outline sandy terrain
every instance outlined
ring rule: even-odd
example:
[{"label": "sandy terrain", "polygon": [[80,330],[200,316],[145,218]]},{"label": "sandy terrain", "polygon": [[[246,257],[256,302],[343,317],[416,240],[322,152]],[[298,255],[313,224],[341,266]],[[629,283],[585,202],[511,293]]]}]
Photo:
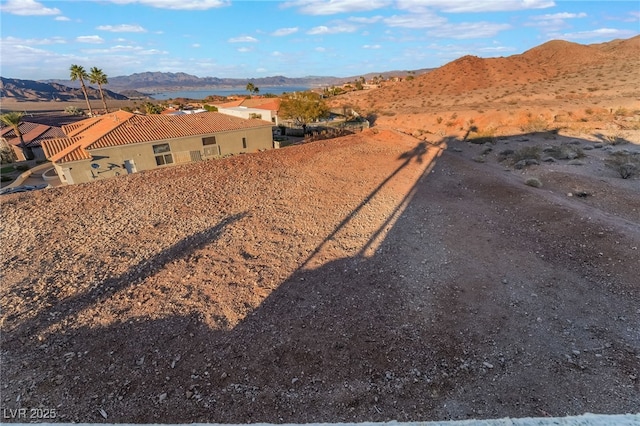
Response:
[{"label": "sandy terrain", "polygon": [[[2,238],[0,308],[2,371],[0,409],[41,408],[37,418],[3,418],[8,421],[44,420],[45,413],[55,421],[162,423],[331,422],[563,416],[584,413],[637,413],[640,406],[640,176],[624,179],[604,162],[640,152],[640,77],[630,55],[617,62],[610,56],[611,49],[635,49],[636,44],[619,42],[568,54],[563,43],[545,47],[583,64],[560,63],[553,69],[543,48],[511,62],[459,60],[435,80],[427,74],[407,83],[340,96],[332,102],[355,105],[374,120],[376,126],[359,134],[280,149],[152,171],[84,185],[1,196],[0,231]],[[471,77],[476,68],[498,77],[492,84]]]}]

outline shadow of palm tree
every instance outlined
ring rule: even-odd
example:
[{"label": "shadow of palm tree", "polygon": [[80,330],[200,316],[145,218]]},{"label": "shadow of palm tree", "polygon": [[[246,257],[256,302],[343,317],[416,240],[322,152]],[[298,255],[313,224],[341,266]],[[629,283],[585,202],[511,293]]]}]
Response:
[{"label": "shadow of palm tree", "polygon": [[397,158],[405,160],[388,176],[366,196],[362,200],[334,229],[309,255],[299,268],[303,268],[309,263],[311,259],[319,253],[326,243],[330,241],[367,205],[374,196],[397,175],[414,160],[419,164],[423,164],[423,156],[427,153],[426,142],[420,142],[412,149],[402,154]]}]

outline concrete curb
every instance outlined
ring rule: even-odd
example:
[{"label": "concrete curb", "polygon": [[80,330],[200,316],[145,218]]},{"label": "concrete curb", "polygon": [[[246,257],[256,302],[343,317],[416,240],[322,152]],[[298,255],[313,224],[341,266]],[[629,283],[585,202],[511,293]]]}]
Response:
[{"label": "concrete curb", "polygon": [[[443,421],[427,422],[384,422],[376,423],[372,422],[356,423],[313,423],[303,424],[307,426],[553,426],[640,426],[640,413],[635,414],[613,415],[587,413],[579,416],[532,418],[512,418],[477,420]],[[193,423],[187,426],[303,426],[302,424],[278,424],[258,423],[237,425],[233,424],[201,423]],[[38,423],[42,425],[58,426],[62,425],[75,426],[86,426],[95,425],[95,423]],[[117,426],[140,426],[135,424],[118,423]],[[167,425],[157,424],[157,426],[186,426],[188,425]],[[19,425],[27,425],[30,423],[15,423]],[[26,411],[27,417],[30,412]],[[19,417],[13,418],[19,420]],[[106,422],[101,424],[110,424]]]}]

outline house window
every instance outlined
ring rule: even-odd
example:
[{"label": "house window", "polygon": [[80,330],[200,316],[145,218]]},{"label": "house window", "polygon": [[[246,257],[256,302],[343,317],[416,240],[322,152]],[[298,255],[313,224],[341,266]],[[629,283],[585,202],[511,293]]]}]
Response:
[{"label": "house window", "polygon": [[212,137],[208,137],[202,138],[203,147],[204,146],[210,145],[214,145],[218,142],[216,142],[216,137],[214,136],[210,136]]},{"label": "house window", "polygon": [[246,137],[245,139],[243,136],[242,141],[243,149],[246,149],[247,147]]},{"label": "house window", "polygon": [[157,165],[159,166],[163,165],[172,164],[173,162],[173,158],[171,153],[169,144],[160,144],[158,145],[153,145],[153,149]]}]

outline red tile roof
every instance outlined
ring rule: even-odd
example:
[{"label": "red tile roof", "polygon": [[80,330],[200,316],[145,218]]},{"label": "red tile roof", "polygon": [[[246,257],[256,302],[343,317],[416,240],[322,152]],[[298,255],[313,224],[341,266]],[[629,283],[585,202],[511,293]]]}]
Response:
[{"label": "red tile roof", "polygon": [[[47,139],[63,137],[66,136],[60,127],[51,126],[30,122],[21,122],[19,128],[22,134],[26,147],[36,147],[41,146],[41,141]],[[8,126],[1,129],[1,136],[5,138],[9,144],[18,146],[19,142],[19,138],[16,135],[14,129]]]},{"label": "red tile roof", "polygon": [[46,141],[42,141],[46,156],[53,162],[62,163],[87,159],[91,158],[89,151],[93,149],[170,139],[252,128],[271,126],[270,124],[258,119],[249,120],[214,112],[180,115],[136,115],[122,110],[109,114],[84,120],[62,127],[68,137]]}]

